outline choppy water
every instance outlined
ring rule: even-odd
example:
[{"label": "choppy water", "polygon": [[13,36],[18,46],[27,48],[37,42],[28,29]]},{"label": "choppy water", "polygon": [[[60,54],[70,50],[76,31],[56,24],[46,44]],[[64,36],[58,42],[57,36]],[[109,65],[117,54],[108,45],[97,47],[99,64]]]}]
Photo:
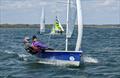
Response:
[{"label": "choppy water", "polygon": [[[40,64],[38,61],[40,60],[35,57],[26,53],[23,47],[22,39],[27,35],[30,36],[36,34],[36,32],[40,29],[35,28],[17,29],[18,28],[10,29],[4,29],[0,28],[0,78],[120,78],[120,29],[114,28],[84,28],[84,32],[82,44],[82,49],[84,52],[83,60],[84,64],[83,64],[79,67],[74,67],[58,66],[52,65]],[[55,37],[51,37],[51,40],[49,40],[48,41],[49,37],[48,35],[37,35],[44,43],[48,44],[52,47],[56,48],[57,49],[64,49],[64,45],[65,45],[64,41],[65,39]],[[74,49],[76,36],[74,33],[74,35],[70,41],[69,45],[70,45],[69,49]]]}]

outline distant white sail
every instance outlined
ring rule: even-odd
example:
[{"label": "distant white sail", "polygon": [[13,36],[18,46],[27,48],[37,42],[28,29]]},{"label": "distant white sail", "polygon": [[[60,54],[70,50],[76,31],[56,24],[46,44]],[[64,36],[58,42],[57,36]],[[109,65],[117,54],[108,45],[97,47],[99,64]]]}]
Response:
[{"label": "distant white sail", "polygon": [[43,7],[42,9],[41,20],[40,29],[40,33],[45,32],[45,11]]},{"label": "distant white sail", "polygon": [[67,13],[67,22],[66,33],[66,37],[69,38],[70,38],[73,32],[76,19],[76,15],[77,11],[76,6],[76,0],[68,0]]}]

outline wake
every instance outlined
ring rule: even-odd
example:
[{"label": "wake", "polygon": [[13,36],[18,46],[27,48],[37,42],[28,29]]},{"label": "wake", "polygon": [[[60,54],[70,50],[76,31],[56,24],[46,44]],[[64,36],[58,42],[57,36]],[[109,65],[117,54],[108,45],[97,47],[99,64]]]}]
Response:
[{"label": "wake", "polygon": [[6,50],[3,52],[9,54],[7,55],[12,55],[16,56],[20,59],[24,61],[27,61],[28,59],[31,55],[30,54],[26,54],[15,52],[10,50]]},{"label": "wake", "polygon": [[98,59],[94,58],[90,56],[83,56],[83,62],[86,63],[98,63],[99,62]]}]

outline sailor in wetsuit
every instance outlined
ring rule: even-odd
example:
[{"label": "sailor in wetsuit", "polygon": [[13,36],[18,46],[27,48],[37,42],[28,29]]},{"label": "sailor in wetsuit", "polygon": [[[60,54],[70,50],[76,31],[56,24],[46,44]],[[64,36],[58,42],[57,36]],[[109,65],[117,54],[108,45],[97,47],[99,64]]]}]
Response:
[{"label": "sailor in wetsuit", "polygon": [[30,38],[29,37],[25,37],[24,40],[25,50],[30,53],[33,54],[35,54],[39,52],[45,52],[45,50],[53,50],[55,49],[49,48],[44,44],[42,42],[38,41],[36,36],[33,36],[32,39],[32,45],[30,42]]},{"label": "sailor in wetsuit", "polygon": [[31,45],[33,49],[37,52],[43,52],[48,49],[48,46],[47,46],[41,42],[36,39],[38,38],[34,35],[32,38],[32,45]]},{"label": "sailor in wetsuit", "polygon": [[34,52],[30,42],[30,38],[29,37],[25,37],[24,39],[24,43],[25,49],[26,51],[32,54],[34,54]]}]

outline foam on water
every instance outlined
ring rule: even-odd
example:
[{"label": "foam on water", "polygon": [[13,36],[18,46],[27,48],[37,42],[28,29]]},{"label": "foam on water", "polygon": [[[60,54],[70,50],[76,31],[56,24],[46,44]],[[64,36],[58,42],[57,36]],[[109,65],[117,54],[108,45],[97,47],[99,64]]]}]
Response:
[{"label": "foam on water", "polygon": [[21,54],[8,50],[3,51],[8,54],[14,54],[18,55],[18,57],[23,59],[25,61],[28,59],[26,58],[30,56],[31,55]]},{"label": "foam on water", "polygon": [[10,54],[15,54],[15,52],[9,50],[5,50],[4,52]]},{"label": "foam on water", "polygon": [[99,61],[95,58],[88,56],[84,56],[83,59],[84,62],[87,63],[98,63]]},{"label": "foam on water", "polygon": [[29,60],[27,58],[31,55],[22,54],[18,54],[18,57],[24,60],[25,61]]},{"label": "foam on water", "polygon": [[30,55],[22,54],[18,54],[18,56],[22,58],[27,57],[31,56]]}]

